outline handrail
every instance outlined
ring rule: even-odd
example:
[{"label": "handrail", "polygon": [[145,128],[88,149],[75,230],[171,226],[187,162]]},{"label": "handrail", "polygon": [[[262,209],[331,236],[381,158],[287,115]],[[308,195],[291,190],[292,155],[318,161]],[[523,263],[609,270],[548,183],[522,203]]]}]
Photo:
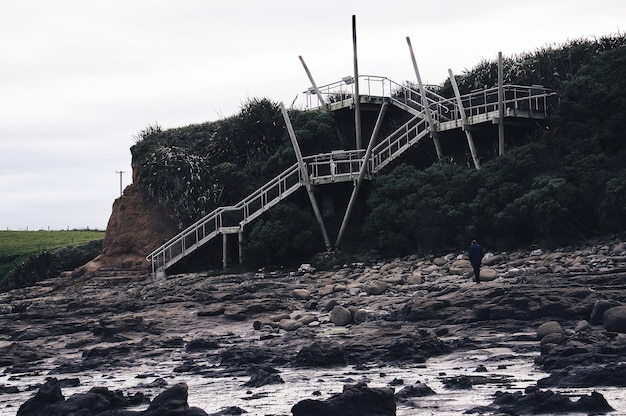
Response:
[{"label": "handrail", "polygon": [[[361,94],[386,98],[408,111],[414,116],[374,147],[369,160],[364,160],[365,150],[342,150],[305,157],[304,164],[312,184],[348,181],[355,181],[363,163],[367,162],[369,175],[376,173],[429,134],[429,130],[422,101],[419,93],[412,83],[398,84],[385,77],[365,75],[359,77]],[[233,206],[219,207],[184,230],[148,255],[146,259],[152,262],[152,271],[170,265],[226,230],[225,227],[241,228],[294,192],[304,183],[298,164],[295,164]],[[504,90],[505,115],[512,116],[520,115],[525,117],[534,112],[548,113],[551,98],[557,93],[540,86],[505,85]],[[472,92],[461,97],[468,121],[477,116],[496,116],[498,108],[498,87]],[[435,92],[433,87],[427,87],[426,98],[436,128],[447,122],[459,123],[462,119],[456,102],[441,96]],[[340,81],[318,88],[329,103],[354,100],[353,77],[347,77]],[[309,99],[318,96],[309,94]]]}]

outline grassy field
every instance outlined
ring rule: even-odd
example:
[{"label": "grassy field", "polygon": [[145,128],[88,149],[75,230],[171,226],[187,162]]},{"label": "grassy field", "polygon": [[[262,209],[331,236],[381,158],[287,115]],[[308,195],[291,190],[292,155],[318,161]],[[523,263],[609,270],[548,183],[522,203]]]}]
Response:
[{"label": "grassy field", "polygon": [[69,231],[0,231],[0,258],[18,256],[44,250],[50,250],[62,247],[76,245],[104,238],[104,231],[79,231],[75,230]]},{"label": "grassy field", "polygon": [[58,248],[83,244],[93,240],[100,240],[104,238],[104,231],[85,231],[81,230],[63,231],[4,231],[0,230],[0,276],[3,276],[18,263],[27,258],[30,254],[38,253],[44,250],[53,250]]}]

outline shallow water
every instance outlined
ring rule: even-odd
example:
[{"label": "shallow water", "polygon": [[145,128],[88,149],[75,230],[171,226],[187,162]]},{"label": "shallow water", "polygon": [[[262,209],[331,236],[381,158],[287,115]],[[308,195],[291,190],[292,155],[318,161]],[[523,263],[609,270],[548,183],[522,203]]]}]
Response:
[{"label": "shallow water", "polygon": [[[299,401],[306,399],[325,399],[336,393],[341,392],[344,384],[366,381],[370,387],[384,387],[403,379],[403,385],[394,386],[396,392],[406,385],[422,382],[435,391],[437,395],[413,399],[412,406],[398,404],[397,416],[422,415],[458,415],[476,406],[487,405],[492,402],[494,393],[499,390],[513,392],[536,384],[536,380],[548,376],[532,365],[537,353],[532,352],[520,354],[506,347],[499,347],[458,352],[430,359],[422,365],[392,366],[375,366],[343,367],[327,369],[306,369],[278,368],[285,383],[253,388],[242,386],[250,377],[206,377],[194,375],[180,375],[172,373],[172,368],[180,362],[175,360],[144,365],[123,371],[83,373],[75,376],[80,378],[80,387],[62,389],[65,398],[75,393],[88,391],[92,386],[107,387],[111,390],[122,390],[128,394],[140,391],[155,395],[163,391],[165,387],[145,387],[160,376],[170,385],[183,381],[189,385],[189,404],[203,409],[209,414],[230,406],[237,406],[247,411],[249,416],[291,415],[291,407]],[[626,388],[599,388],[595,389],[550,389],[572,396],[573,400],[594,390],[602,394],[616,411],[610,415],[626,415]],[[22,391],[17,394],[0,394],[0,416],[14,416],[21,404],[34,395],[35,391]],[[42,374],[19,375],[19,380],[11,380],[9,375],[0,376],[0,384],[7,386],[17,386],[21,390],[26,386],[45,381],[46,375]],[[451,390],[444,387],[445,379],[457,376],[465,376],[484,381],[475,383],[469,390]],[[483,365],[487,372],[475,372],[478,365]],[[73,374],[57,378],[73,378]],[[134,408],[141,411],[148,406]]]}]

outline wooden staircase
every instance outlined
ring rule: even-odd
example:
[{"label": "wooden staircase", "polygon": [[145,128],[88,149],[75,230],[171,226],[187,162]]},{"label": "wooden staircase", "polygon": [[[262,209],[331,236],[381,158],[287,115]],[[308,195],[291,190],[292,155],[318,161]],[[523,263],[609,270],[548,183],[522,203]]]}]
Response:
[{"label": "wooden staircase", "polygon": [[[499,115],[497,88],[480,91],[461,97],[465,114],[463,118],[458,104],[453,100],[442,97],[432,90],[426,90],[427,98],[423,101],[418,91],[410,85],[397,84],[383,77],[365,76],[361,83],[368,86],[364,95],[360,95],[361,102],[374,103],[388,102],[413,116],[403,125],[373,147],[369,159],[365,160],[365,150],[336,151],[302,158],[311,185],[320,185],[357,180],[363,163],[368,164],[365,179],[369,179],[434,132],[464,128],[467,124],[496,123]],[[235,205],[218,208],[184,230],[148,255],[147,259],[152,265],[152,273],[163,272],[219,235],[241,233],[244,226],[251,222],[305,185],[302,169],[296,163]],[[547,119],[549,106],[553,92],[539,87],[504,86],[505,117]],[[331,111],[353,106],[354,99],[341,81],[321,88],[325,95],[336,98],[329,101],[327,106]],[[433,125],[429,127],[427,111],[422,102],[427,103]]]}]

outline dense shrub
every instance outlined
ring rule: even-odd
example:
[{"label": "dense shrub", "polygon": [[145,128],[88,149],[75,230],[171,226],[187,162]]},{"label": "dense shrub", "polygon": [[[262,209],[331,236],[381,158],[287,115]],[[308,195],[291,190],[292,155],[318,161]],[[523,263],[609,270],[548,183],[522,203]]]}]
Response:
[{"label": "dense shrub", "polygon": [[30,286],[42,280],[53,278],[60,276],[61,272],[72,270],[85,264],[97,256],[102,250],[102,240],[94,240],[87,243],[75,246],[61,248],[53,251],[43,251],[29,255],[27,259],[19,264],[10,272],[5,277],[0,284],[0,290],[6,291],[12,289]]},{"label": "dense shrub", "polygon": [[319,227],[311,212],[293,204],[280,204],[267,213],[253,224],[247,236],[243,247],[247,263],[256,266],[276,266],[296,264],[308,258],[319,251],[323,244]]}]

